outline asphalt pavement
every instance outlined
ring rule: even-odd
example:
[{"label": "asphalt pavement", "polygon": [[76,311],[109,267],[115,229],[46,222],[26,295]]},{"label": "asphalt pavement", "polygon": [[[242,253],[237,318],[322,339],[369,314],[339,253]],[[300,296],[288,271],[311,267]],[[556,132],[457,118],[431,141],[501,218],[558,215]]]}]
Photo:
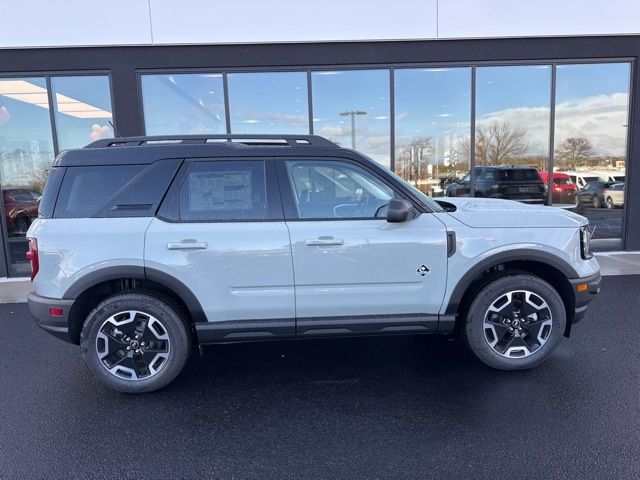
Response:
[{"label": "asphalt pavement", "polygon": [[640,477],[640,357],[639,348],[640,276],[605,277],[602,290],[587,315],[545,364],[526,372],[498,372],[485,367],[469,355],[460,342],[445,337],[414,336],[238,344],[206,348],[203,359],[195,354],[180,378],[160,392],[136,396],[114,393],[94,380],[82,362],[78,347],[67,345],[39,330],[29,319],[25,303],[0,305],[0,479],[186,478],[201,479],[390,479],[394,478],[475,479],[631,479]]}]

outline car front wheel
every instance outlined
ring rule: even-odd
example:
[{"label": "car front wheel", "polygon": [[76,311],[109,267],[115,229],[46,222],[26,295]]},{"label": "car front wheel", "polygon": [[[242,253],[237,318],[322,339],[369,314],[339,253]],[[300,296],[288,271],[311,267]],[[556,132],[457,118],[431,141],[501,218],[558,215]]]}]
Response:
[{"label": "car front wheel", "polygon": [[526,369],[534,366],[547,359],[560,342],[566,326],[566,311],[562,300],[557,292],[550,284],[538,277],[527,274],[515,274],[499,277],[481,289],[469,307],[463,332],[466,343],[474,354],[486,364],[496,369],[511,370]]},{"label": "car front wheel", "polygon": [[116,294],[104,300],[88,315],[81,333],[81,350],[82,356],[91,372],[105,385],[115,390],[128,393],[150,392],[162,388],[172,381],[182,370],[189,356],[191,343],[188,325],[179,308],[168,299],[152,293],[135,293]]}]

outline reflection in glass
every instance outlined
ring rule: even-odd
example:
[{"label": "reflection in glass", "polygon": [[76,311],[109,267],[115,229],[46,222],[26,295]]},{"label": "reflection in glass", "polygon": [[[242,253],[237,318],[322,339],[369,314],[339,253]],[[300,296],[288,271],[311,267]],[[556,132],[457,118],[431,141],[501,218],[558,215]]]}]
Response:
[{"label": "reflection in glass", "polygon": [[626,146],[629,100],[630,63],[609,63],[605,64],[588,64],[558,65],[556,77],[556,104],[554,170],[570,178],[578,190],[577,199],[579,213],[587,216],[594,227],[594,238],[620,238],[622,233],[622,208],[624,204],[624,185],[626,173]]},{"label": "reflection in glass", "polygon": [[[0,80],[0,179],[2,183],[3,204],[7,233],[10,238],[24,237],[31,222],[37,215],[39,200],[47,173],[54,156],[46,82],[44,78],[12,78]],[[25,260],[26,242],[22,241],[18,244],[10,243],[9,247],[11,268],[14,274],[25,274],[28,270],[28,265]]]},{"label": "reflection in glass", "polygon": [[142,75],[141,77],[145,130],[147,135],[206,134],[226,134],[226,126],[222,74],[212,73],[184,74]]},{"label": "reflection in glass", "polygon": [[[545,185],[539,174],[548,168],[551,82],[551,67],[546,65],[502,66],[476,68],[476,123],[475,146],[476,170],[476,196],[511,199],[531,203],[546,203],[547,194]],[[469,149],[466,139],[461,145],[462,150]]]},{"label": "reflection in glass", "polygon": [[262,72],[260,73],[229,73],[227,78],[231,127],[231,133],[240,134],[246,133],[281,134],[291,133],[302,134],[309,134],[307,84],[306,72]]},{"label": "reflection in glass", "polygon": [[347,71],[325,71],[312,73],[313,99],[314,133],[321,135],[347,148],[354,148],[386,166],[390,166],[390,119],[389,70],[349,70]]},{"label": "reflection in glass", "polygon": [[469,137],[471,118],[471,68],[427,68],[423,69],[395,69],[395,172],[429,195],[442,196],[446,186],[462,177],[469,169],[469,155],[468,148],[458,148],[461,142]]},{"label": "reflection in glass", "polygon": [[51,78],[51,87],[55,105],[54,109],[58,144],[59,150],[82,147],[96,140],[104,138],[113,138],[112,113],[109,80],[108,76],[66,76]]}]

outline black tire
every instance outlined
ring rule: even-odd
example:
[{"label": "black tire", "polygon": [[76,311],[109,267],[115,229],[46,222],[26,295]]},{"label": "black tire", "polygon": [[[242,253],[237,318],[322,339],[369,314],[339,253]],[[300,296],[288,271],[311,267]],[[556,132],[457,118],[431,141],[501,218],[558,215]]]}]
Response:
[{"label": "black tire", "polygon": [[614,205],[612,198],[607,196],[606,205],[608,209],[614,209],[615,207],[615,203]]},{"label": "black tire", "polygon": [[[100,303],[88,316],[83,326],[80,338],[81,354],[90,371],[106,386],[115,390],[126,393],[139,393],[155,391],[167,385],[181,372],[187,361],[191,350],[191,338],[187,320],[179,307],[170,300],[152,293],[133,292],[113,295]],[[146,377],[134,379],[125,378],[111,372],[99,357],[98,348],[98,335],[105,322],[114,316],[127,311],[140,311],[142,316],[137,316],[129,322],[134,322],[135,318],[144,320],[146,316],[158,321],[161,331],[168,340],[167,344],[161,344],[168,352],[156,372]],[[124,352],[123,345],[130,346],[125,341],[113,343],[114,348]],[[155,334],[148,326],[146,335]],[[148,358],[149,353],[141,353],[142,358]],[[128,357],[132,361],[133,353]]]},{"label": "black tire", "polygon": [[602,202],[599,196],[595,195],[594,195],[592,199],[592,203],[593,207],[594,208],[598,209],[602,207]]},{"label": "black tire", "polygon": [[[517,370],[530,368],[546,360],[560,342],[564,333],[566,324],[566,311],[562,300],[558,293],[550,284],[538,277],[528,274],[511,274],[499,277],[483,287],[470,305],[462,330],[464,340],[472,352],[484,363],[494,368],[504,370]],[[552,322],[550,327],[545,327],[546,340],[528,355],[520,358],[507,357],[502,355],[492,348],[485,332],[485,315],[488,315],[489,309],[494,303],[510,292],[519,290],[531,292],[546,302],[551,316]],[[509,334],[505,329],[505,335]]]}]

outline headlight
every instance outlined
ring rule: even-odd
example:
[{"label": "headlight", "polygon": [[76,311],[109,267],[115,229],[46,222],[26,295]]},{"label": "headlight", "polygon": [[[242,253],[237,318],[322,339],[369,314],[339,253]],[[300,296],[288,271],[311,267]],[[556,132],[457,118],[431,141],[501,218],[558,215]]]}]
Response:
[{"label": "headlight", "polygon": [[593,230],[590,225],[585,225],[580,228],[580,235],[581,255],[583,259],[587,260],[593,257],[590,247],[590,243],[593,232]]}]

